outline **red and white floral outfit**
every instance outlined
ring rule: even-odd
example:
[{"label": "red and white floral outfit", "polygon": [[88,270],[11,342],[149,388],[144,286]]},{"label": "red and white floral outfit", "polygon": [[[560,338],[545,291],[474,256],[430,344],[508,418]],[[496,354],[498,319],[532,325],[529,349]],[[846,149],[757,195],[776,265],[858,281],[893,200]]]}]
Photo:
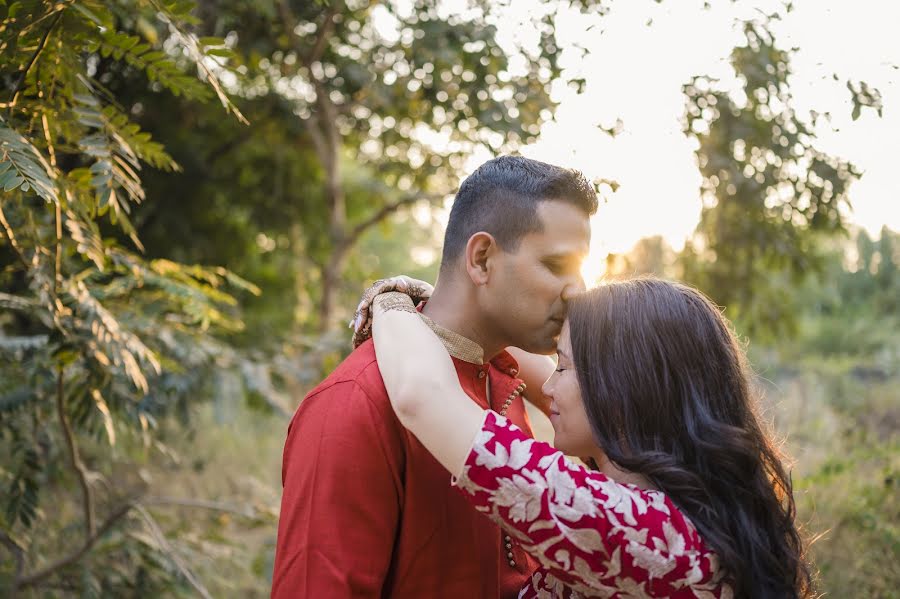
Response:
[{"label": "red and white floral outfit", "polygon": [[717,556],[704,542],[694,526],[663,492],[617,483],[604,474],[573,463],[549,445],[532,439],[494,411],[486,411],[483,426],[472,446],[457,485],[480,512],[484,512],[542,564],[518,597],[543,599],[593,596],[619,598],[660,597],[709,599],[733,596],[718,565]]}]

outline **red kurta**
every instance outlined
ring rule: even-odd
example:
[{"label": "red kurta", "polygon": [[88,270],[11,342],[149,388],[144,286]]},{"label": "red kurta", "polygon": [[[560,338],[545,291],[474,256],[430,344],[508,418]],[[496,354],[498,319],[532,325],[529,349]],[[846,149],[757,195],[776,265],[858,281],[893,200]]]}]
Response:
[{"label": "red kurta", "polygon": [[[279,523],[272,591],[272,598],[423,598],[436,599],[515,598],[538,564],[515,543],[507,554],[502,531],[484,515],[477,512],[450,484],[450,475],[396,419],[378,369],[371,339],[357,349],[301,403],[290,424],[283,457],[283,493]],[[498,411],[521,383],[516,377],[518,365],[506,352],[483,366],[453,358],[463,389],[480,407],[489,408],[486,381],[490,381],[491,408]],[[531,435],[522,399],[516,396],[506,412],[510,420]]]}]

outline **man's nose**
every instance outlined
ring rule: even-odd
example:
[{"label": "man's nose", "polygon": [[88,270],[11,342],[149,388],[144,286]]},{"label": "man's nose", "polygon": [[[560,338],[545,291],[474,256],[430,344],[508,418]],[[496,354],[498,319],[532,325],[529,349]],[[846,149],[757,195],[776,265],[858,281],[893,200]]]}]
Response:
[{"label": "man's nose", "polygon": [[586,290],[586,286],[581,276],[574,276],[571,281],[566,284],[561,294],[561,298],[566,302],[570,301],[575,296],[585,291]]}]

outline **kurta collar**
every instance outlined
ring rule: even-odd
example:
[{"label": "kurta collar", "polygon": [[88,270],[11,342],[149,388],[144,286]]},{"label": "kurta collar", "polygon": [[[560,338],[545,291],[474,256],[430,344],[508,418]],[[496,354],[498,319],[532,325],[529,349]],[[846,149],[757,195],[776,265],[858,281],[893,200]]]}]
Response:
[{"label": "kurta collar", "polygon": [[450,355],[462,361],[478,365],[484,364],[484,350],[479,344],[453,331],[440,326],[427,316],[420,312],[421,318],[441,340]]}]

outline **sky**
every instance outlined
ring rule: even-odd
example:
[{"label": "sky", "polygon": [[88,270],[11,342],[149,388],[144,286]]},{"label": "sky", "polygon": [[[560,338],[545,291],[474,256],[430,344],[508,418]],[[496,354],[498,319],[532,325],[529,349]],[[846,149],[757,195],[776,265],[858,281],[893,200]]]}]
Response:
[{"label": "sky", "polygon": [[[682,132],[681,117],[685,106],[681,87],[695,75],[715,76],[730,88],[738,84],[727,58],[734,47],[744,42],[738,22],[781,7],[781,2],[712,0],[710,9],[704,11],[702,2],[674,0],[611,1],[608,15],[589,19],[563,6],[557,18],[557,37],[564,49],[561,62],[570,77],[584,77],[587,83],[581,95],[561,84],[554,89],[554,99],[559,102],[554,120],[545,124],[537,141],[520,149],[525,156],[582,170],[589,178],[613,179],[621,185],[615,193],[609,192],[592,222],[593,243],[585,274],[590,280],[600,274],[606,253],[628,251],[643,236],[661,235],[678,250],[698,223],[701,207],[699,192],[700,176],[694,159],[694,144]],[[851,221],[877,236],[883,224],[900,231],[900,69],[900,38],[895,31],[900,19],[900,2],[819,0],[797,0],[792,11],[770,26],[780,48],[798,47],[792,58],[791,88],[797,113],[806,116],[812,110],[833,115],[830,122],[820,117],[815,128],[818,148],[852,162],[865,173],[850,189]],[[535,36],[524,15],[548,9],[539,0],[517,0],[498,13],[498,41],[507,48]],[[850,94],[845,85],[848,78],[865,81],[880,90],[884,104],[883,117],[868,109],[852,122]],[[472,156],[464,175],[492,156],[486,150]],[[614,125],[618,118],[622,120],[622,132],[613,139],[599,128]],[[584,57],[572,47],[575,43],[589,50]],[[466,0],[447,0],[448,10]]]}]

